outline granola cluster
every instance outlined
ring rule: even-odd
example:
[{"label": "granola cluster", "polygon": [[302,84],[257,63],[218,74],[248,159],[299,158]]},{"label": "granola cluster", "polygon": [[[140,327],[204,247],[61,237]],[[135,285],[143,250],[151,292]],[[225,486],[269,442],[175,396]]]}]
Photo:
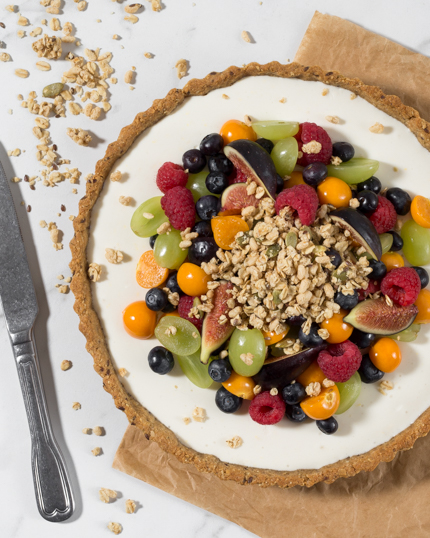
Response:
[{"label": "granola cluster", "polygon": [[56,60],[60,58],[62,53],[62,43],[61,38],[54,36],[49,36],[45,33],[44,36],[32,44],[33,50],[37,53],[38,57],[43,57]]}]

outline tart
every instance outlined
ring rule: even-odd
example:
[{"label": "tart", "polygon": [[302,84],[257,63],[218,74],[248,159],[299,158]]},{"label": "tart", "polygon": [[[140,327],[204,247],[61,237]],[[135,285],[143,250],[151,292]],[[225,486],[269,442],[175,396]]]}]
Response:
[{"label": "tart", "polygon": [[[199,471],[212,473],[220,478],[248,485],[291,487],[297,485],[310,486],[320,481],[332,482],[338,478],[372,470],[382,461],[391,461],[398,451],[411,448],[417,438],[426,435],[430,428],[430,392],[427,386],[430,375],[430,363],[425,361],[425,343],[422,337],[408,347],[406,367],[391,377],[397,390],[384,397],[371,386],[365,386],[358,406],[352,407],[344,421],[341,436],[318,436],[314,427],[299,427],[283,422],[269,429],[253,422],[243,413],[227,416],[217,412],[214,402],[215,391],[194,388],[184,376],[154,376],[147,366],[146,356],[155,343],[131,339],[122,329],[120,313],[127,304],[144,297],[144,291],[130,278],[142,252],[149,249],[147,241],[132,235],[129,226],[132,211],[117,202],[121,195],[133,196],[137,203],[159,194],[153,180],[160,165],[167,160],[179,162],[184,151],[196,145],[207,133],[217,131],[225,120],[246,115],[261,119],[280,119],[314,122],[325,127],[332,140],[349,140],[364,158],[375,156],[381,163],[379,174],[385,186],[401,186],[403,180],[411,194],[426,193],[421,173],[430,163],[429,126],[413,108],[404,106],[396,96],[387,96],[379,88],[367,86],[357,79],[349,79],[335,72],[323,72],[320,68],[274,63],[263,65],[253,63],[242,68],[232,67],[221,73],[211,73],[203,80],[192,80],[182,90],[174,89],[145,112],[138,114],[133,123],[122,130],[117,141],[109,146],[104,158],[97,163],[95,174],[88,182],[86,196],[81,200],[79,216],[74,220],[75,237],[71,241],[73,278],[71,288],[76,298],[74,307],[80,319],[80,329],[87,340],[87,349],[93,357],[95,370],[103,379],[103,386],[113,397],[117,408],[125,412],[131,424],[143,430],[146,436],[183,462],[194,464]],[[112,265],[103,262],[106,248],[122,250],[126,255],[121,263]],[[187,424],[183,420],[197,406],[205,409],[209,420]],[[103,263],[103,276],[96,284],[88,278],[88,267],[91,262]],[[233,451],[225,441],[239,435],[245,443]],[[121,171],[125,181],[104,183],[114,171]],[[376,134],[368,130],[376,123],[384,125],[384,133]],[[119,367],[130,371],[128,378],[118,378]],[[327,116],[339,117],[338,125],[326,120]]]}]

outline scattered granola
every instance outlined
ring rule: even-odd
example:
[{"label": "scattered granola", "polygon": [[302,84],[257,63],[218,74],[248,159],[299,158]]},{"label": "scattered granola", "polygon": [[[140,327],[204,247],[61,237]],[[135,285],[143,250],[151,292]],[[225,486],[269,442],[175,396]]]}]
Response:
[{"label": "scattered granola", "polygon": [[262,389],[263,388],[259,385],[256,385],[253,389],[254,396],[255,395],[257,395],[261,393]]},{"label": "scattered granola", "polygon": [[384,130],[384,126],[381,124],[377,122],[369,128],[369,131],[373,133],[378,134],[382,133]]},{"label": "scattered granola", "polygon": [[113,490],[105,488],[101,488],[99,491],[99,497],[101,501],[107,504],[109,503],[112,498],[113,500],[117,498],[117,492]]},{"label": "scattered granola", "polygon": [[241,37],[244,41],[248,43],[252,43],[252,40],[250,35],[248,31],[243,30],[241,33]]},{"label": "scattered granola", "polygon": [[74,402],[72,405],[72,409],[75,410],[80,410],[81,408],[81,404],[78,402]]},{"label": "scattered granola", "polygon": [[118,373],[121,377],[127,377],[129,374],[128,370],[124,368],[119,368]]},{"label": "scattered granola", "polygon": [[183,417],[183,423],[184,421],[185,425],[187,425],[191,423],[191,419],[189,417],[185,417],[184,419]]},{"label": "scattered granola", "polygon": [[324,89],[322,92],[322,96],[326,96],[329,92],[329,91],[328,89]]},{"label": "scattered granola", "polygon": [[98,456],[102,453],[102,449],[100,447],[96,447],[91,451],[94,456]]},{"label": "scattered granola", "polygon": [[340,123],[340,119],[336,116],[333,116],[329,115],[324,118],[329,122],[333,124],[338,124]]},{"label": "scattered granola", "polygon": [[27,26],[29,24],[29,20],[25,17],[21,15],[20,14],[17,23],[18,25],[23,26]]},{"label": "scattered granola", "polygon": [[195,407],[195,408],[192,413],[192,417],[195,421],[200,422],[205,422],[205,421],[207,418],[205,409],[204,409],[200,407]]},{"label": "scattered granola", "polygon": [[283,104],[287,102],[287,99],[284,97],[280,99],[279,102]]},{"label": "scattered granola", "polygon": [[5,62],[7,62],[11,60],[11,56],[7,53],[3,52],[4,53],[0,53],[0,61]]},{"label": "scattered granola", "polygon": [[136,504],[133,500],[129,499],[125,501],[125,509],[126,513],[131,514],[135,512],[136,508]]},{"label": "scattered granola", "polygon": [[45,34],[42,38],[32,44],[33,50],[37,53],[38,57],[44,57],[55,60],[60,58],[62,53],[62,43],[60,37],[51,36],[51,37]]},{"label": "scattered granola", "polygon": [[86,131],[80,128],[73,128],[69,127],[66,132],[69,137],[76,143],[79,145],[84,146],[88,146],[92,139],[91,135]]},{"label": "scattered granola", "polygon": [[394,386],[395,385],[391,382],[386,380],[383,380],[379,383],[378,390],[381,394],[386,395],[385,389],[386,390],[393,390]]},{"label": "scattered granola", "polygon": [[101,426],[97,426],[93,428],[93,433],[98,436],[102,436],[105,435],[105,431],[104,428],[100,427]]},{"label": "scattered granola", "polygon": [[131,70],[128,70],[125,74],[124,78],[124,82],[128,84],[133,84],[134,82],[135,72]]},{"label": "scattered granola", "polygon": [[72,362],[69,360],[63,360],[61,363],[61,369],[64,371],[66,371],[72,368]]},{"label": "scattered granola", "polygon": [[230,98],[227,94],[223,93],[221,97],[226,100],[230,99]]},{"label": "scattered granola", "polygon": [[83,427],[82,433],[86,435],[91,435],[92,433],[92,432],[91,428],[86,428],[88,427],[84,428]]},{"label": "scattered granola", "polygon": [[161,1],[159,0],[147,0],[151,2],[152,7],[152,11],[157,11],[157,12],[161,11],[162,7],[161,5]]},{"label": "scattered granola", "polygon": [[132,23],[132,24],[136,24],[139,20],[139,19],[136,15],[132,14],[125,16],[124,19],[125,20]]},{"label": "scattered granola", "polygon": [[107,528],[116,535],[120,534],[122,531],[122,527],[119,523],[115,522],[109,522]]},{"label": "scattered granola", "polygon": [[181,79],[187,75],[188,66],[188,62],[184,59],[179,59],[175,65],[175,66],[177,70],[177,75],[179,79]]},{"label": "scattered granola", "polygon": [[114,264],[118,264],[122,262],[123,258],[123,254],[121,251],[110,248],[106,248],[105,251],[105,256],[108,262]]},{"label": "scattered granola", "polygon": [[132,200],[132,198],[128,196],[120,196],[119,198],[119,202],[123,205],[127,206],[131,204]]},{"label": "scattered granola", "polygon": [[69,292],[69,286],[65,285],[59,285],[57,289],[58,289],[59,293],[66,294]]},{"label": "scattered granola", "polygon": [[234,436],[232,439],[226,440],[226,443],[229,447],[234,449],[240,447],[243,443],[243,442],[242,438],[238,436]]},{"label": "scattered granola", "polygon": [[24,69],[18,68],[19,69],[15,69],[15,75],[21,78],[28,78],[30,72]]},{"label": "scattered granola", "polygon": [[110,175],[110,180],[114,182],[118,182],[121,181],[122,177],[122,175],[121,171],[118,170]]}]

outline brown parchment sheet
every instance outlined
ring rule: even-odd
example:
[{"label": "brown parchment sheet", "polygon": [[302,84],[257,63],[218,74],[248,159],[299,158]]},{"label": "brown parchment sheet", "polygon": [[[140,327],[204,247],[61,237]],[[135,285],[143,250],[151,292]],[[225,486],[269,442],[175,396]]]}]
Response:
[{"label": "brown parchment sheet", "polygon": [[[372,473],[361,473],[353,478],[341,479],[330,485],[321,483],[311,488],[297,487],[285,491],[275,487],[263,489],[252,486],[242,486],[232,481],[223,481],[212,475],[199,473],[193,465],[180,463],[175,457],[164,452],[156,443],[148,441],[138,428],[129,425],[115,456],[113,467],[132,476],[233,522],[262,538],[284,537],[293,538],[401,538],[430,537],[430,437],[417,440],[412,450],[398,454],[392,462],[380,464]],[[327,70],[335,70],[349,77],[358,77],[366,83],[379,86],[387,93],[398,95],[405,103],[417,109],[425,119],[430,120],[430,59],[341,18],[316,12],[307,30],[294,60],[306,65],[318,65]]]}]

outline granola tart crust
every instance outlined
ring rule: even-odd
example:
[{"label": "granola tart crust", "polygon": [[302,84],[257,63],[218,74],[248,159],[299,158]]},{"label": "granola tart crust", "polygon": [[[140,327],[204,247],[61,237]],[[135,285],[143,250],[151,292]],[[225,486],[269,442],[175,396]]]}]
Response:
[{"label": "granola tart crust", "polygon": [[366,85],[358,79],[345,77],[335,71],[323,71],[319,66],[305,66],[295,63],[284,65],[274,62],[263,65],[251,63],[241,68],[233,66],[220,73],[212,72],[203,79],[191,79],[183,89],[172,89],[164,99],[156,100],[149,109],[137,115],[132,123],[122,129],[117,140],[109,145],[105,155],[96,165],[95,174],[87,183],[85,196],[80,200],[78,216],[74,220],[74,237],[70,243],[72,258],[70,265],[73,276],[71,289],[75,297],[74,309],[80,320],[79,328],[87,340],[86,349],[93,357],[95,371],[102,377],[104,389],[112,395],[117,408],[125,412],[130,423],[143,431],[147,439],[158,443],[161,448],[174,456],[181,462],[193,464],[200,472],[211,473],[223,480],[232,480],[243,485],[274,486],[289,488],[297,485],[309,487],[321,481],[331,483],[342,477],[351,477],[362,471],[373,471],[380,462],[388,462],[393,460],[397,452],[411,449],[418,438],[426,435],[430,430],[430,408],[425,411],[413,424],[388,441],[363,454],[344,459],[318,469],[305,469],[293,471],[279,471],[268,469],[247,467],[222,461],[213,455],[200,453],[182,444],[171,430],[159,421],[126,391],[114,369],[99,318],[92,304],[91,283],[87,274],[89,262],[86,255],[91,219],[91,211],[115,162],[124,155],[141,133],[171,113],[188,97],[205,95],[215,89],[227,87],[248,76],[269,76],[316,81],[349,90],[407,126],[417,138],[421,145],[430,151],[430,123],[423,120],[415,109],[404,105],[397,96],[384,94],[380,88]]}]

